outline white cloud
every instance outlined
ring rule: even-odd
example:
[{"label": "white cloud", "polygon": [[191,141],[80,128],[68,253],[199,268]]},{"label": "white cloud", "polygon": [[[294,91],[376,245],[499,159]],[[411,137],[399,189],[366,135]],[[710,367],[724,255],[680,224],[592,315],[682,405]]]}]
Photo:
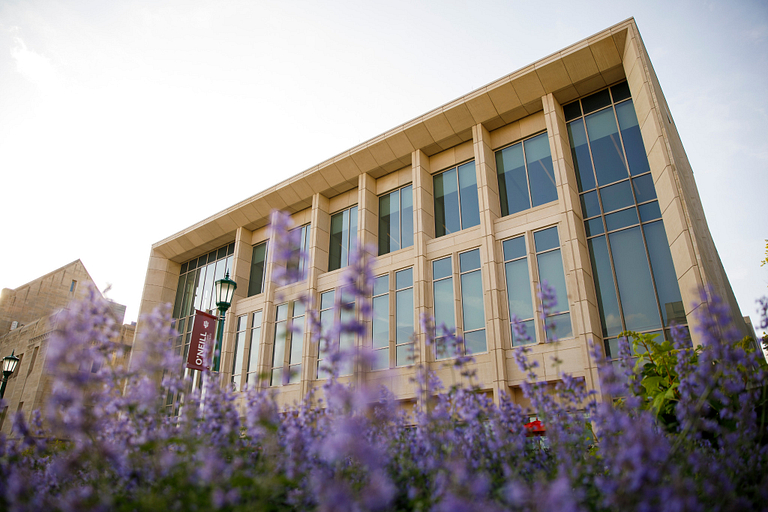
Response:
[{"label": "white cloud", "polygon": [[18,37],[14,37],[14,46],[10,51],[11,56],[16,62],[17,71],[29,81],[42,88],[48,88],[54,83],[58,81],[55,68],[47,57],[38,54],[28,49],[24,41]]}]

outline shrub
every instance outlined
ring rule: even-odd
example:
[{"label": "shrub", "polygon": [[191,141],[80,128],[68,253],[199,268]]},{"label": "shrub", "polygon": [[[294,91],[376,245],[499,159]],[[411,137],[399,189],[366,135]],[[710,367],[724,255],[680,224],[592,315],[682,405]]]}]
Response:
[{"label": "shrub", "polygon": [[[414,386],[420,399],[411,414],[404,413],[389,390],[341,384],[333,370],[320,391],[281,411],[269,389],[248,389],[241,409],[234,392],[219,386],[214,375],[206,375],[204,389],[187,393],[178,417],[164,416],[162,400],[169,392],[187,389],[188,384],[175,376],[181,363],[170,349],[175,334],[168,309],[160,309],[143,319],[142,344],[151,349],[135,371],[102,364],[114,348],[109,340],[115,332],[106,305],[96,292],[64,312],[50,346],[49,359],[55,383],[45,415],[36,412],[29,424],[17,415],[14,439],[0,438],[0,508],[11,510],[453,510],[719,510],[764,508],[768,495],[764,366],[732,336],[725,306],[714,298],[701,322],[703,346],[694,352],[678,328],[672,345],[633,334],[635,348],[644,343],[648,352],[632,365],[629,342],[623,338],[618,373],[592,349],[601,366],[601,389],[607,396],[599,402],[581,380],[562,373],[556,385],[536,381],[535,364],[528,360],[525,347],[516,350],[517,362],[530,377],[521,389],[533,407],[528,411],[504,396],[496,406],[480,389],[472,370],[471,354],[459,354],[451,361],[464,384],[445,389],[425,366],[419,366]],[[372,258],[361,252],[343,279],[368,315]],[[315,331],[313,341],[330,344],[332,370],[349,358],[365,362],[366,353],[344,353]],[[534,414],[546,425],[546,438],[530,437],[525,426]],[[422,319],[422,331],[433,344],[436,330],[429,319]],[[359,322],[333,327],[332,332],[360,332]],[[441,331],[455,347],[463,346],[460,339]],[[149,377],[166,373],[161,382]]]}]

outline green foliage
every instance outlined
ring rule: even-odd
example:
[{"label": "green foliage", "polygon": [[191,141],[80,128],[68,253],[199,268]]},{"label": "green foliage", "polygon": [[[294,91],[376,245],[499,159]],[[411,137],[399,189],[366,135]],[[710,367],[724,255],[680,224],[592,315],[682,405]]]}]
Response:
[{"label": "green foliage", "polygon": [[[637,355],[634,367],[634,377],[635,381],[631,383],[631,388],[634,394],[641,398],[642,407],[653,412],[658,420],[668,431],[672,432],[676,430],[678,423],[675,413],[675,407],[680,398],[678,387],[680,382],[676,366],[679,352],[669,340],[656,341],[658,334],[642,333],[626,331],[620,334],[631,340],[633,353]],[[689,364],[693,365],[697,363],[701,347],[698,347],[687,355]]]}]

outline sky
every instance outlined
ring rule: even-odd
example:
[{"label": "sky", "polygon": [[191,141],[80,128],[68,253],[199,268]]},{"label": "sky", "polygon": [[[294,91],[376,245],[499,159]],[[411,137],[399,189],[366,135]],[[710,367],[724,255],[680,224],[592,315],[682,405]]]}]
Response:
[{"label": "sky", "polygon": [[113,300],[127,306],[126,321],[136,321],[151,245],[207,217],[346,150],[629,17],[636,20],[690,160],[712,235],[743,313],[757,321],[755,300],[768,293],[768,266],[761,267],[768,230],[764,211],[768,184],[768,3],[761,1],[526,2],[514,1],[274,1],[124,0],[119,2],[6,0],[0,1],[0,222],[3,242],[0,251],[0,287],[13,289],[79,258],[101,289]]}]

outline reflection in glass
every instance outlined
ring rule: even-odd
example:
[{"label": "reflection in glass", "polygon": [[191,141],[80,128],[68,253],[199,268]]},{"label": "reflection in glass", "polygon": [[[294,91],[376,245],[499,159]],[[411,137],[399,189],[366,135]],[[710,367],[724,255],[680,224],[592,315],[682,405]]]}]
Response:
[{"label": "reflection in glass", "polygon": [[413,244],[414,229],[413,228],[413,210],[412,187],[413,186],[409,185],[401,189],[400,199],[401,201],[401,227],[400,231],[401,237],[401,248],[411,247]]},{"label": "reflection in glass", "polygon": [[613,109],[607,109],[586,117],[587,130],[592,151],[592,154],[598,185],[606,185],[623,179],[628,176]]},{"label": "reflection in glass", "polygon": [[585,131],[583,120],[579,119],[568,124],[568,130],[574,166],[580,192],[591,190],[595,188],[595,180],[592,165],[592,161]]},{"label": "reflection in glass", "polygon": [[686,323],[686,317],[668,242],[663,223],[658,221],[643,226],[651,262],[651,266],[665,327],[674,323],[679,324]]},{"label": "reflection in glass", "polygon": [[522,144],[515,144],[496,153],[497,169],[502,216],[513,214],[530,208],[530,204],[527,177],[525,167]]},{"label": "reflection in glass", "polygon": [[639,222],[636,208],[630,208],[625,210],[611,214],[605,216],[606,227],[608,231],[612,231],[640,223]]},{"label": "reflection in glass", "polygon": [[592,191],[581,195],[581,202],[582,210],[584,218],[588,218],[593,217],[600,214],[601,210],[596,191]]},{"label": "reflection in glass", "polygon": [[477,188],[476,173],[474,161],[458,166],[458,172],[460,192],[461,212],[461,229],[466,229],[480,224],[478,196]]},{"label": "reflection in glass", "polygon": [[484,329],[465,333],[464,338],[464,342],[467,354],[477,354],[487,352],[486,333]]},{"label": "reflection in glass", "polygon": [[438,329],[438,333],[440,333],[439,326],[444,325],[450,330],[455,329],[455,321],[453,291],[452,278],[447,278],[434,282],[433,297],[434,295],[435,324]]},{"label": "reflection in glass", "polygon": [[626,329],[634,331],[641,331],[662,327],[658,311],[647,258],[639,227],[629,229],[613,233],[609,237],[618,287]]},{"label": "reflection in glass", "polygon": [[632,175],[638,175],[650,172],[648,161],[633,104],[631,100],[616,105],[616,112],[626,153],[630,171]]},{"label": "reflection in glass", "polygon": [[620,209],[634,204],[634,200],[629,181],[623,181],[623,182],[599,189],[602,202],[603,211],[606,213]]},{"label": "reflection in glass", "polygon": [[265,267],[266,263],[267,247],[267,241],[255,245],[253,248],[248,293],[248,297],[262,293],[263,289]]},{"label": "reflection in glass", "polygon": [[349,255],[356,242],[357,230],[357,205],[351,208],[335,214],[331,218],[331,225],[329,255],[329,271],[345,267],[349,264]]},{"label": "reflection in glass", "polygon": [[614,336],[622,331],[621,319],[608,250],[605,237],[602,236],[588,240],[590,253],[601,320],[604,336]]},{"label": "reflection in glass", "polygon": [[546,133],[544,133],[524,142],[527,167],[530,185],[531,198],[533,207],[557,200],[557,195],[556,182],[552,162],[549,141]]},{"label": "reflection in glass", "polygon": [[465,274],[461,275],[462,306],[464,326],[464,331],[485,328],[482,281],[480,270],[478,270]]},{"label": "reflection in glass", "polygon": [[658,202],[654,200],[654,202],[643,204],[638,207],[640,215],[641,220],[645,222],[661,218],[661,214]]},{"label": "reflection in glass", "polygon": [[379,198],[379,256],[400,249],[400,191],[397,190]]},{"label": "reflection in glass", "polygon": [[436,231],[436,238],[445,235],[461,230],[459,214],[458,185],[456,169],[452,169],[434,177],[434,191]]},{"label": "reflection in glass", "polygon": [[652,200],[656,198],[655,188],[653,183],[652,174],[647,174],[632,180],[636,198],[638,203],[643,203]]},{"label": "reflection in glass", "polygon": [[414,310],[413,289],[410,288],[396,292],[396,344],[401,345],[410,342],[414,331]]}]

